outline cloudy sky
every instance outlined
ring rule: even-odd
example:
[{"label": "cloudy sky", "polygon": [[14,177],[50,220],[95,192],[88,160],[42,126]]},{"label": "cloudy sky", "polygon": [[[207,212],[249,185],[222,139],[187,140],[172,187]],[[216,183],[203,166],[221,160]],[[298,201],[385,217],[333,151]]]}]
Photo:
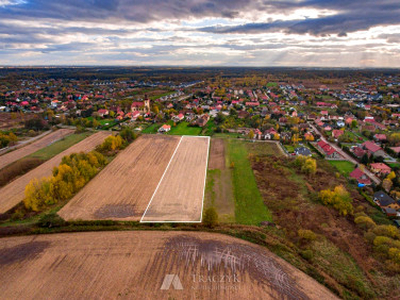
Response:
[{"label": "cloudy sky", "polygon": [[400,67],[400,0],[281,0],[270,1],[256,0],[220,0],[216,1],[200,0],[0,0],[0,65],[181,65],[212,66],[265,66],[352,67]]}]

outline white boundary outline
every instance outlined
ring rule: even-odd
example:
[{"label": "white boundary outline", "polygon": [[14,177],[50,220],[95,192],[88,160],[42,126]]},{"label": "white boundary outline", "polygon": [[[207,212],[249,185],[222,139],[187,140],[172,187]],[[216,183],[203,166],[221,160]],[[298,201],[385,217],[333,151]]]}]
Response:
[{"label": "white boundary outline", "polygon": [[[180,140],[162,176],[149,202],[145,211],[142,216],[140,220],[140,223],[201,223],[202,221],[203,213],[204,201],[206,185],[207,173],[209,158],[210,144],[210,140],[211,140],[209,136],[195,136],[183,135]],[[143,219],[145,216],[149,208],[151,203],[157,192],[160,185],[178,149],[180,145],[182,140],[185,137],[208,138],[207,153],[205,168],[205,173],[203,189],[202,202],[200,221],[144,221]]]}]

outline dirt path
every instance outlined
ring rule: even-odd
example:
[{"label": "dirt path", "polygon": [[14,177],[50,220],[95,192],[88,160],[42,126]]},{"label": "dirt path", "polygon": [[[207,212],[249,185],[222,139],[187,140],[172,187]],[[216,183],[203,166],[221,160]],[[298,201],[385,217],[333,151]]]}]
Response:
[{"label": "dirt path", "polygon": [[213,138],[212,140],[211,138],[210,155],[208,167],[209,170],[217,169],[224,170],[225,168],[225,147],[224,140],[219,138]]},{"label": "dirt path", "polygon": [[63,138],[68,135],[73,133],[73,130],[65,129],[60,129],[53,132],[44,136],[44,137],[37,140],[25,146],[13,151],[0,156],[0,169],[1,169],[10,164],[41,149]]},{"label": "dirt path", "polygon": [[113,299],[117,298],[138,299],[337,299],[331,292],[314,280],[264,248],[251,243],[224,235],[200,232],[179,232],[134,231],[130,232],[90,232],[3,238],[0,244],[0,288],[3,299]]},{"label": "dirt path", "polygon": [[26,185],[34,178],[40,179],[51,175],[53,168],[59,165],[63,156],[82,151],[87,152],[93,150],[98,145],[103,142],[106,137],[110,135],[110,132],[101,131],[90,136],[59,154],[27,173],[13,181],[4,187],[0,189],[0,213],[5,213],[19,203],[24,200],[24,193]]}]

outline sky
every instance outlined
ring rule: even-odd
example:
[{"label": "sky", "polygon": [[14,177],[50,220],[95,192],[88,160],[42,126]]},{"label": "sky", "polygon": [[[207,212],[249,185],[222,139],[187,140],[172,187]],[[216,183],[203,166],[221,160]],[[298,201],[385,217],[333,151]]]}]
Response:
[{"label": "sky", "polygon": [[272,1],[254,0],[222,0],[216,1],[196,0],[0,0],[0,65],[63,65],[174,66],[239,66],[260,67],[264,66],[341,67],[381,67],[400,68],[400,0],[278,0]]}]

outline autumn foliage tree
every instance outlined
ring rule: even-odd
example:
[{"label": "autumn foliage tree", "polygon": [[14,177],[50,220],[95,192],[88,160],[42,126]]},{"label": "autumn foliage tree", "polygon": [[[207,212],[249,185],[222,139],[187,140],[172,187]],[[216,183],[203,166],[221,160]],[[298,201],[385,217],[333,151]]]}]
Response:
[{"label": "autumn foliage tree", "polygon": [[349,194],[345,188],[341,184],[332,190],[329,189],[320,191],[319,196],[320,201],[325,205],[329,205],[338,210],[341,215],[345,216],[349,214],[352,215],[354,210],[353,211],[352,201]]},{"label": "autumn foliage tree", "polygon": [[54,168],[51,176],[40,180],[34,179],[26,186],[25,191],[24,205],[28,209],[34,211],[39,211],[44,209],[45,207],[70,198],[90,180],[94,177],[97,173],[107,162],[104,156],[96,151],[94,151],[87,153],[74,153],[68,156],[63,157],[60,165]]}]

